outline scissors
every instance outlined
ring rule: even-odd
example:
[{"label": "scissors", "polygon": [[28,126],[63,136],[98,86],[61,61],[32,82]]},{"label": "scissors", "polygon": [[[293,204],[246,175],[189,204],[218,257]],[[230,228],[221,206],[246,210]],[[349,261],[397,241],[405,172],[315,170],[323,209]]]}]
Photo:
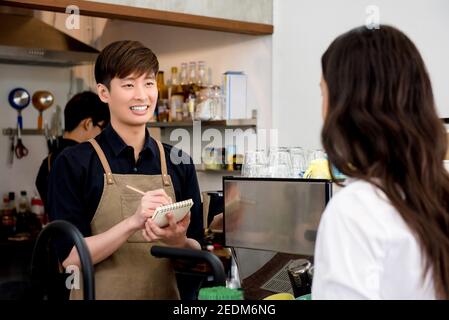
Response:
[{"label": "scissors", "polygon": [[19,124],[17,127],[17,144],[15,148],[15,154],[18,159],[20,159],[28,155],[29,151],[23,144],[21,138],[21,129]]}]

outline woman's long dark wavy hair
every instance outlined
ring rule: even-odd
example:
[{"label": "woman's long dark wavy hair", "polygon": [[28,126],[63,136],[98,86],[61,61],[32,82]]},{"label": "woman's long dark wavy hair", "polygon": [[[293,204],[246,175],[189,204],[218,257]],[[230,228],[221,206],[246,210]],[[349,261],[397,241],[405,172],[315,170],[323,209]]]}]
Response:
[{"label": "woman's long dark wavy hair", "polygon": [[447,139],[444,125],[437,115],[430,80],[424,63],[417,49],[410,39],[400,31],[391,26],[381,25],[379,29],[356,28],[336,38],[322,56],[323,77],[328,86],[328,109],[322,132],[322,143],[330,162],[345,175],[373,183],[384,192],[417,238],[424,256],[425,275],[432,271],[437,298],[449,300],[449,176],[444,167],[443,162],[447,148]]}]

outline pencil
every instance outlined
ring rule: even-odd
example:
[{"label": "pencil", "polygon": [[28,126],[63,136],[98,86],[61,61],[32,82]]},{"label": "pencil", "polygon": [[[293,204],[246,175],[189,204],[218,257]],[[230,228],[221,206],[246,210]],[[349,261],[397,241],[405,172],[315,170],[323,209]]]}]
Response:
[{"label": "pencil", "polygon": [[145,192],[142,191],[138,189],[128,185],[126,185],[126,189],[127,188],[143,195],[145,195]]}]

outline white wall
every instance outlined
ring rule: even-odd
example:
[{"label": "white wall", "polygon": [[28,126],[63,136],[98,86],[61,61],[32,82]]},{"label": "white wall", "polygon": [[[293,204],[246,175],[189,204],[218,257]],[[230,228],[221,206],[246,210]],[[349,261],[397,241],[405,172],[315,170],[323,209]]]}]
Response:
[{"label": "white wall", "polygon": [[[24,87],[31,95],[38,90],[47,90],[51,92],[55,95],[55,102],[53,106],[44,112],[44,121],[46,120],[50,123],[51,116],[54,111],[57,103],[63,108],[67,100],[67,95],[69,88],[70,73],[69,69],[53,68],[34,66],[30,66],[10,65],[0,64],[0,97],[1,105],[0,128],[2,129],[11,127],[15,128],[17,121],[17,112],[8,104],[8,95],[11,90],[17,87]],[[30,196],[35,190],[34,183],[37,172],[42,160],[47,154],[47,146],[44,136],[22,136],[23,143],[29,150],[29,155],[21,159],[14,158],[13,166],[10,166],[8,162],[10,145],[8,136],[0,135],[0,148],[1,152],[0,163],[0,195],[9,191],[15,191],[17,198],[17,193],[25,189]],[[23,121],[24,128],[37,128],[38,111],[31,104],[22,111]]]},{"label": "white wall", "polygon": [[336,36],[354,27],[365,24],[367,16],[365,10],[368,5],[377,5],[380,10],[380,22],[393,25],[405,32],[417,46],[423,56],[431,77],[438,110],[441,117],[449,117],[449,92],[447,78],[449,71],[449,1],[445,0],[414,1],[398,0],[393,1],[383,0],[342,0],[338,1],[326,0],[307,1],[303,0],[274,0],[273,71],[273,127],[279,130],[280,145],[292,146],[296,145],[311,148],[320,148],[321,112],[321,99],[319,85],[321,70],[320,61],[322,53]]}]

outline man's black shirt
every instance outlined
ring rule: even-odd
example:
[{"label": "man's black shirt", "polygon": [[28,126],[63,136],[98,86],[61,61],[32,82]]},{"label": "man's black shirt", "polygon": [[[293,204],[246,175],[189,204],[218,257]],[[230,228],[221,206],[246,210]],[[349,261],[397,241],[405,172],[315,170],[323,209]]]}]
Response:
[{"label": "man's black shirt", "polygon": [[[50,220],[63,219],[75,225],[85,237],[91,236],[90,224],[99,203],[103,190],[104,170],[99,158],[92,145],[88,141],[62,151],[54,163],[50,173],[48,200],[49,216]],[[159,148],[153,138],[146,132],[145,144],[136,163],[133,147],[127,145],[116,132],[110,124],[95,139],[103,150],[110,166],[112,173],[119,174],[141,174],[150,175],[161,174]],[[181,155],[181,151],[167,144],[163,144],[167,165],[168,173],[171,177],[177,201],[193,198],[194,204],[191,210],[191,220],[186,236],[200,241],[203,234],[202,211],[200,192],[195,169],[191,159],[188,155],[182,153],[184,161],[179,164],[175,164],[169,159],[172,151]]]},{"label": "man's black shirt", "polygon": [[[48,212],[47,201],[48,187],[49,175],[48,160],[47,156],[42,162],[37,175],[35,184],[41,198],[45,206],[46,212]],[[63,138],[58,140],[58,144],[57,148],[53,150],[50,154],[50,167],[52,167],[54,162],[57,157],[65,148],[77,145],[78,141]]]}]

